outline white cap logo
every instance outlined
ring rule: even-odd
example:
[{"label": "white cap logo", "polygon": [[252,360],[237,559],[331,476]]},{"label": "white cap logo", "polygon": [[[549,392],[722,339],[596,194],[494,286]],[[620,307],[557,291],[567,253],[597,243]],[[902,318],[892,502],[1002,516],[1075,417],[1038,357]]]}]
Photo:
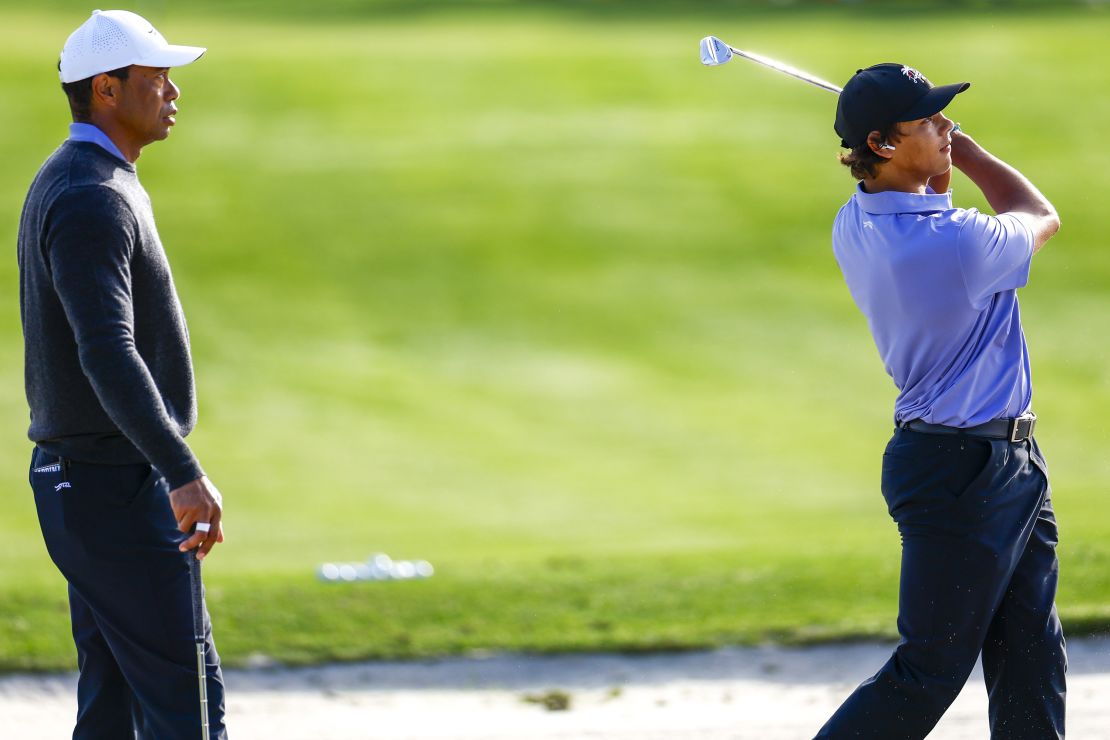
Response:
[{"label": "white cap logo", "polygon": [[927,85],[931,84],[924,75],[915,69],[908,66],[902,66],[901,73],[916,84],[917,83],[923,82]]},{"label": "white cap logo", "polygon": [[70,35],[63,48],[60,59],[60,78],[63,83],[73,82],[116,69],[136,65],[163,68],[181,66],[191,63],[205,53],[206,49],[199,47],[170,45],[150,23],[135,13],[121,10],[95,10],[89,19]]}]

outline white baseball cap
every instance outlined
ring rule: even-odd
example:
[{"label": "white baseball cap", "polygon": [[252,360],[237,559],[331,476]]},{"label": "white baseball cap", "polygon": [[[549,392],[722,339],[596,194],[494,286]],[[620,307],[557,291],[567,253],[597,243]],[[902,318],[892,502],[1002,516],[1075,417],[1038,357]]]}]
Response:
[{"label": "white baseball cap", "polygon": [[69,36],[62,50],[60,60],[60,78],[63,83],[75,82],[98,74],[132,65],[165,68],[187,65],[197,60],[207,49],[199,47],[172,45],[146,20],[133,12],[121,10],[94,10],[90,18]]}]

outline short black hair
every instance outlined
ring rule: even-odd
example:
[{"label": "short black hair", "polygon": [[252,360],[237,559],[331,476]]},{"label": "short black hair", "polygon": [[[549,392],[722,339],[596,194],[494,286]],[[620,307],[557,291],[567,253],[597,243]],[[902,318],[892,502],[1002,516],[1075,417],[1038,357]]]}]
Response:
[{"label": "short black hair", "polygon": [[[87,123],[91,120],[92,81],[96,75],[69,83],[62,82],[61,86],[68,99],[74,122]],[[129,75],[129,66],[108,71],[105,73],[122,81],[127,80]],[[57,66],[60,72],[60,60]]]}]

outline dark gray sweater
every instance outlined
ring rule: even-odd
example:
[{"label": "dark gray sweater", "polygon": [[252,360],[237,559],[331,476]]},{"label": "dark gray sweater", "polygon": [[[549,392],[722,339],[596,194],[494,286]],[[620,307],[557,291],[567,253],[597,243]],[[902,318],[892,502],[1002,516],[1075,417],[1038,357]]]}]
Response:
[{"label": "dark gray sweater", "polygon": [[78,461],[116,464],[150,462],[174,489],[204,474],[184,439],[196,422],[196,400],[186,324],[155,224],[149,198],[139,181],[134,167],[92,143],[67,141],[48,158],[32,183],[21,217],[18,239],[21,309],[25,346],[25,384],[31,415],[28,437],[47,452]]}]

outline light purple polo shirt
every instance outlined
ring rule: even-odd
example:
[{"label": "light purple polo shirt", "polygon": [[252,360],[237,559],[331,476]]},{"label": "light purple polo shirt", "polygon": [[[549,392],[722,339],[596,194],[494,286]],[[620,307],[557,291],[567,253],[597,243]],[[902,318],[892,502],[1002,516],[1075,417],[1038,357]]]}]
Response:
[{"label": "light purple polo shirt", "polygon": [[952,206],[951,193],[924,195],[890,191],[869,195],[860,188],[837,214],[832,233],[833,251],[854,300],[866,318],[882,361],[900,391],[895,406],[895,423],[915,419],[952,426],[969,427],[998,418],[1016,417],[1030,409],[1032,391],[1028,351],[1021,326],[1016,290],[1028,282],[1035,237],[1029,227],[1012,215],[993,216]]}]

